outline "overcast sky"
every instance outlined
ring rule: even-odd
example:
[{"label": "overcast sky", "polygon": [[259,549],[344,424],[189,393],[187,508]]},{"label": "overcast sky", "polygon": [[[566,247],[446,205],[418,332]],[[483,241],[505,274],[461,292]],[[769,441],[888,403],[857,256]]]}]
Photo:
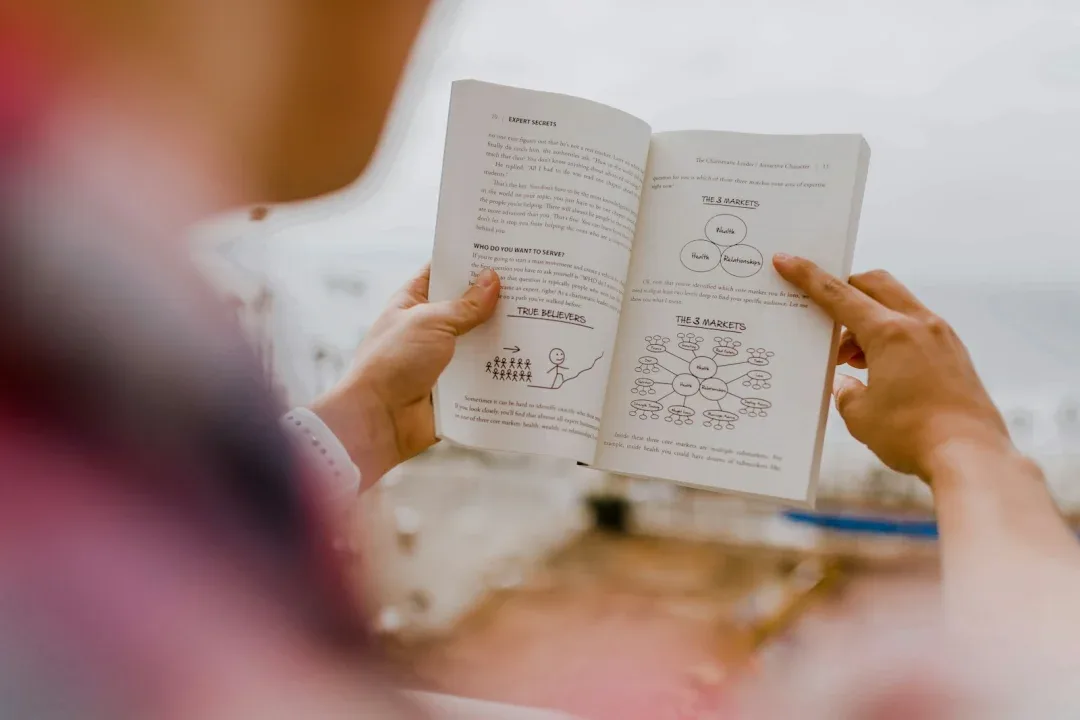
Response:
[{"label": "overcast sky", "polygon": [[861,132],[874,150],[856,257],[856,267],[886,266],[908,280],[948,278],[1080,279],[1080,3],[1051,0],[947,0],[892,2],[777,0],[750,2],[591,0],[459,0],[433,13],[433,25],[421,41],[376,170],[337,200],[277,214],[275,226],[291,225],[304,217],[325,216],[317,228],[306,226],[283,233],[303,235],[302,245],[347,248],[392,242],[424,254],[432,241],[450,81],[467,77],[589,97],[637,114],[659,130],[697,128],[789,133]]},{"label": "overcast sky", "polygon": [[[660,130],[698,128],[764,132],[860,132],[868,138],[873,154],[855,261],[856,269],[884,266],[911,282],[957,277],[1031,280],[1080,279],[1080,2],[1061,0],[908,0],[904,2],[821,0],[714,1],[704,0],[447,0],[437,4],[412,66],[374,170],[337,198],[275,212],[262,231],[274,230],[291,252],[390,246],[419,257],[429,252],[433,230],[451,80],[468,77],[584,96],[633,112]],[[318,225],[296,224],[316,217]]]}]

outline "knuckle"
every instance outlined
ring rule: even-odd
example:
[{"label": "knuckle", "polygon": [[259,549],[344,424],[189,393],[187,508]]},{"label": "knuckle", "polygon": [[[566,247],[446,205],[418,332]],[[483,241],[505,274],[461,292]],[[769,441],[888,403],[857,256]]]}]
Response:
[{"label": "knuckle", "polygon": [[455,307],[438,303],[420,305],[410,309],[407,316],[406,328],[412,332],[427,328],[435,328],[454,323],[456,313]]},{"label": "knuckle", "polygon": [[820,290],[822,297],[830,301],[835,302],[842,300],[845,296],[848,288],[847,284],[834,277],[829,277],[821,283]]},{"label": "knuckle", "polygon": [[952,332],[952,328],[944,319],[939,316],[931,314],[923,320],[924,328],[934,337],[940,338],[949,336]]},{"label": "knuckle", "polygon": [[905,339],[910,336],[912,331],[911,324],[906,318],[897,316],[892,316],[881,321],[876,330],[876,334],[879,340],[886,343],[894,343]]},{"label": "knuckle", "polygon": [[432,303],[415,306],[406,310],[404,314],[407,322],[414,325],[422,324],[432,319],[445,315],[445,311],[438,304]]},{"label": "knuckle", "polygon": [[471,293],[469,293],[458,300],[458,308],[460,311],[470,315],[476,313],[480,310],[481,304],[478,298]]},{"label": "knuckle", "polygon": [[892,280],[892,275],[887,271],[883,269],[873,269],[862,274],[862,280],[871,285],[880,285],[890,283]]}]

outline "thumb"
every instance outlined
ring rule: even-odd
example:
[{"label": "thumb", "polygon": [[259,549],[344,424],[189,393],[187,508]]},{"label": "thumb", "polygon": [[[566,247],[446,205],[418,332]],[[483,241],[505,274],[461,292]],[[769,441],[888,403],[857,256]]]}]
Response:
[{"label": "thumb", "polygon": [[838,373],[834,376],[832,393],[837,410],[853,436],[860,437],[860,431],[865,419],[863,411],[863,402],[867,388],[863,382],[856,378],[845,374]]},{"label": "thumb", "polygon": [[478,276],[475,283],[458,299],[440,303],[445,313],[446,320],[457,336],[468,332],[491,317],[498,301],[500,289],[500,280],[496,272],[490,268],[485,268]]}]

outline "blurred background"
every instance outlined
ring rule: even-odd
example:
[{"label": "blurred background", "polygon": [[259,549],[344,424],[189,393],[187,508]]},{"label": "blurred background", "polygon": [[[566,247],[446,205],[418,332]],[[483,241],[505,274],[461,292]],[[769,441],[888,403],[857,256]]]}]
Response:
[{"label": "blurred background", "polygon": [[[468,77],[587,97],[632,112],[661,130],[698,128],[771,133],[859,132],[874,149],[854,269],[888,268],[956,327],[1022,447],[1039,460],[1066,515],[1080,514],[1080,322],[1080,222],[1074,197],[1080,188],[1080,7],[1063,0],[943,0],[901,3],[773,0],[749,3],[463,0],[436,6],[413,57],[376,161],[365,178],[338,194],[303,203],[242,209],[194,227],[191,240],[204,270],[233,304],[288,403],[303,404],[335,382],[388,297],[430,255],[451,80]],[[480,698],[559,708],[586,717],[606,717],[603,683],[581,688],[572,681],[582,666],[609,668],[611,677],[646,677],[649,681],[619,691],[700,716],[734,675],[763,662],[817,609],[842,602],[852,588],[886,586],[893,577],[933,578],[935,549],[930,495],[915,479],[894,476],[849,437],[835,414],[830,423],[817,513],[800,513],[666,484],[621,478],[555,461],[467,451],[442,445],[396,470],[363,498],[353,541],[364,548],[363,574],[388,645],[413,671],[417,686]]]}]

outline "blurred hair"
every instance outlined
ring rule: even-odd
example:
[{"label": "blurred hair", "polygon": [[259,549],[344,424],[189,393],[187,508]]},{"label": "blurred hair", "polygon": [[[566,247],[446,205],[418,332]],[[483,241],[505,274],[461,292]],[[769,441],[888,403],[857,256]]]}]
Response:
[{"label": "blurred hair", "polygon": [[47,27],[66,73],[94,83],[106,82],[134,88],[145,101],[168,106],[168,114],[183,115],[193,134],[201,133],[216,157],[227,158],[249,201],[282,202],[307,198],[342,188],[359,177],[373,158],[417,35],[426,16],[430,0],[344,0],[337,2],[238,0],[42,0],[19,10],[21,15]]},{"label": "blurred hair", "polygon": [[[250,348],[188,263],[181,225],[227,202],[295,199],[335,189],[361,175],[373,153],[428,0],[381,0],[320,4],[250,0],[44,0],[39,4],[0,8],[0,488],[0,591],[0,646],[0,665],[33,682],[0,685],[0,713],[49,694],[46,684],[70,693],[69,675],[50,666],[45,677],[17,665],[38,652],[41,627],[76,628],[75,637],[60,642],[77,675],[88,667],[135,671],[149,652],[169,653],[176,638],[153,631],[162,614],[189,612],[194,598],[221,595],[258,599],[274,619],[254,621],[284,624],[282,631],[370,673],[378,666],[359,603],[330,544],[323,487],[305,472],[278,423],[279,407]],[[130,614],[131,595],[161,603],[162,596],[139,592],[154,577],[175,600]],[[211,647],[227,648],[208,612],[186,618]],[[109,632],[142,636],[119,657]],[[110,622],[94,616],[92,596],[118,613]],[[105,645],[79,643],[82,632]]]}]

